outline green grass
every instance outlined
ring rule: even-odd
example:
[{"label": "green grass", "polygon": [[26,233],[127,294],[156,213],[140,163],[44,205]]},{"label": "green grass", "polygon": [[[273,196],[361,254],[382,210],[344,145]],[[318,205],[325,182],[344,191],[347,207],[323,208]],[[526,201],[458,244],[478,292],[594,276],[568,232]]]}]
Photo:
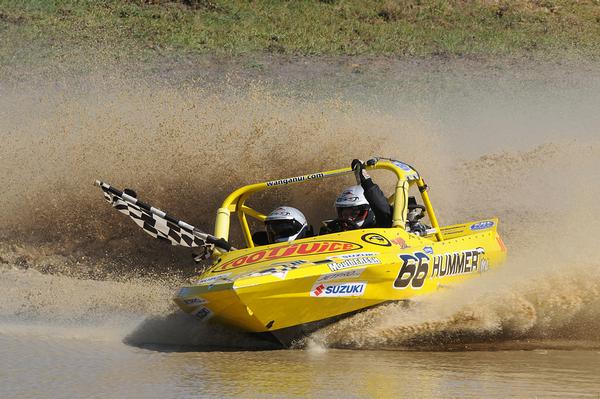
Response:
[{"label": "green grass", "polygon": [[82,0],[0,0],[0,61],[33,57],[70,57],[73,53],[90,54],[99,52],[115,59],[147,56],[152,54],[181,55],[193,54],[238,55],[262,53],[293,55],[429,56],[434,55],[460,56],[535,55],[549,56],[572,53],[595,57],[600,51],[600,0],[567,1],[563,0],[399,0],[395,1],[355,0],[296,0],[284,1],[220,0],[152,1]]}]

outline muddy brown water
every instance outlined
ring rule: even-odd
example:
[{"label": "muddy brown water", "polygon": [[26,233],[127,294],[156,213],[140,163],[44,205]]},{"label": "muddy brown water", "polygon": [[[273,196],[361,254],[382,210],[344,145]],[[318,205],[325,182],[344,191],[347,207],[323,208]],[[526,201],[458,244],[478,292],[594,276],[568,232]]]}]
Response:
[{"label": "muddy brown water", "polygon": [[[600,263],[595,255],[599,226],[600,149],[598,112],[600,81],[597,70],[561,70],[559,66],[504,70],[431,68],[424,73],[405,66],[376,76],[328,76],[298,83],[286,75],[269,81],[219,82],[175,82],[161,76],[146,80],[121,77],[117,72],[70,81],[65,77],[41,84],[3,83],[0,105],[2,227],[0,231],[0,398],[81,397],[600,397]],[[430,185],[430,195],[443,224],[496,216],[510,256],[504,268],[408,307],[391,305],[373,309],[316,331],[294,350],[275,350],[269,342],[219,326],[200,324],[178,311],[170,300],[175,289],[194,273],[189,253],[154,243],[129,222],[109,209],[92,183],[97,177],[116,185],[134,187],[144,199],[210,231],[216,206],[233,187],[259,179],[283,177],[343,166],[356,156],[394,155],[418,167]],[[300,207],[313,222],[331,216],[334,194],[351,180],[322,182],[312,189],[297,188],[259,200],[265,207],[283,202]],[[377,175],[384,188],[390,180]]]},{"label": "muddy brown water", "polygon": [[76,338],[49,329],[42,335],[13,333],[0,335],[0,345],[4,365],[2,373],[2,397],[26,398],[55,397],[128,397],[151,398],[178,397],[211,397],[218,398],[241,397],[341,397],[362,398],[367,397],[394,398],[405,396],[429,398],[446,397],[517,397],[530,398],[599,397],[600,351],[578,350],[526,350],[455,352],[416,352],[340,350],[312,351],[308,350],[235,352],[168,352],[130,347],[117,341]]}]

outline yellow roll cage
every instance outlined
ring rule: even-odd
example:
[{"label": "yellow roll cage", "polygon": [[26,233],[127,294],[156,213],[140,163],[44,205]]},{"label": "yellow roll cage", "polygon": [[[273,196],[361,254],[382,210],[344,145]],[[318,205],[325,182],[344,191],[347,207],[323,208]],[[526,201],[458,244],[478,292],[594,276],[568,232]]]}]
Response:
[{"label": "yellow roll cage", "polygon": [[[255,247],[248,223],[247,216],[263,221],[268,217],[245,204],[250,195],[256,192],[278,187],[284,185],[295,184],[345,174],[354,173],[350,167],[264,182],[247,185],[236,190],[226,198],[217,212],[214,236],[228,240],[229,234],[231,213],[237,213],[247,248]],[[419,190],[437,240],[442,242],[443,238],[436,217],[427,192],[427,186],[423,180],[413,168],[406,164],[395,160],[383,158],[375,158],[366,162],[366,169],[384,169],[393,172],[397,178],[394,194],[390,195],[389,202],[393,202],[393,212],[392,227],[405,229],[408,200],[408,192],[411,185],[416,184]]]}]

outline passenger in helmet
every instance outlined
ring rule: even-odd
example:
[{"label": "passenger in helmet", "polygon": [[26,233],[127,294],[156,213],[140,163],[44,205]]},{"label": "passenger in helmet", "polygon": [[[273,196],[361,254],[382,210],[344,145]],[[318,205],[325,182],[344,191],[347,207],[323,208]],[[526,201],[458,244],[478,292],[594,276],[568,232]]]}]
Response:
[{"label": "passenger in helmet", "polygon": [[374,183],[364,168],[364,164],[360,161],[356,159],[352,161],[352,168],[355,172],[357,181],[357,185],[346,188],[335,201],[335,205],[338,215],[337,219],[324,222],[325,227],[321,229],[321,234],[325,234],[335,232],[362,228],[383,227],[391,227],[393,211],[385,196],[377,184]]},{"label": "passenger in helmet", "polygon": [[305,217],[302,212],[295,208],[286,206],[281,206],[272,211],[266,218],[265,223],[268,243],[288,242],[309,236],[310,228]]}]

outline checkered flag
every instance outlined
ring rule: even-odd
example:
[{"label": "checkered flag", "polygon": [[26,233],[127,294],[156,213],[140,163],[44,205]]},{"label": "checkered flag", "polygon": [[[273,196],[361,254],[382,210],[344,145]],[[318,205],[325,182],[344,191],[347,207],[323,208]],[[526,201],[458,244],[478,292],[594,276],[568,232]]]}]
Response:
[{"label": "checkered flag", "polygon": [[202,232],[191,225],[185,222],[178,220],[162,211],[149,205],[137,199],[137,195],[131,190],[126,189],[121,191],[103,182],[96,181],[96,184],[102,189],[105,199],[117,210],[122,213],[127,215],[148,234],[155,238],[169,240],[172,245],[177,245],[187,247],[199,247],[203,249],[202,259],[210,256],[215,246],[224,252],[233,249],[226,240],[217,238],[208,234]]}]

